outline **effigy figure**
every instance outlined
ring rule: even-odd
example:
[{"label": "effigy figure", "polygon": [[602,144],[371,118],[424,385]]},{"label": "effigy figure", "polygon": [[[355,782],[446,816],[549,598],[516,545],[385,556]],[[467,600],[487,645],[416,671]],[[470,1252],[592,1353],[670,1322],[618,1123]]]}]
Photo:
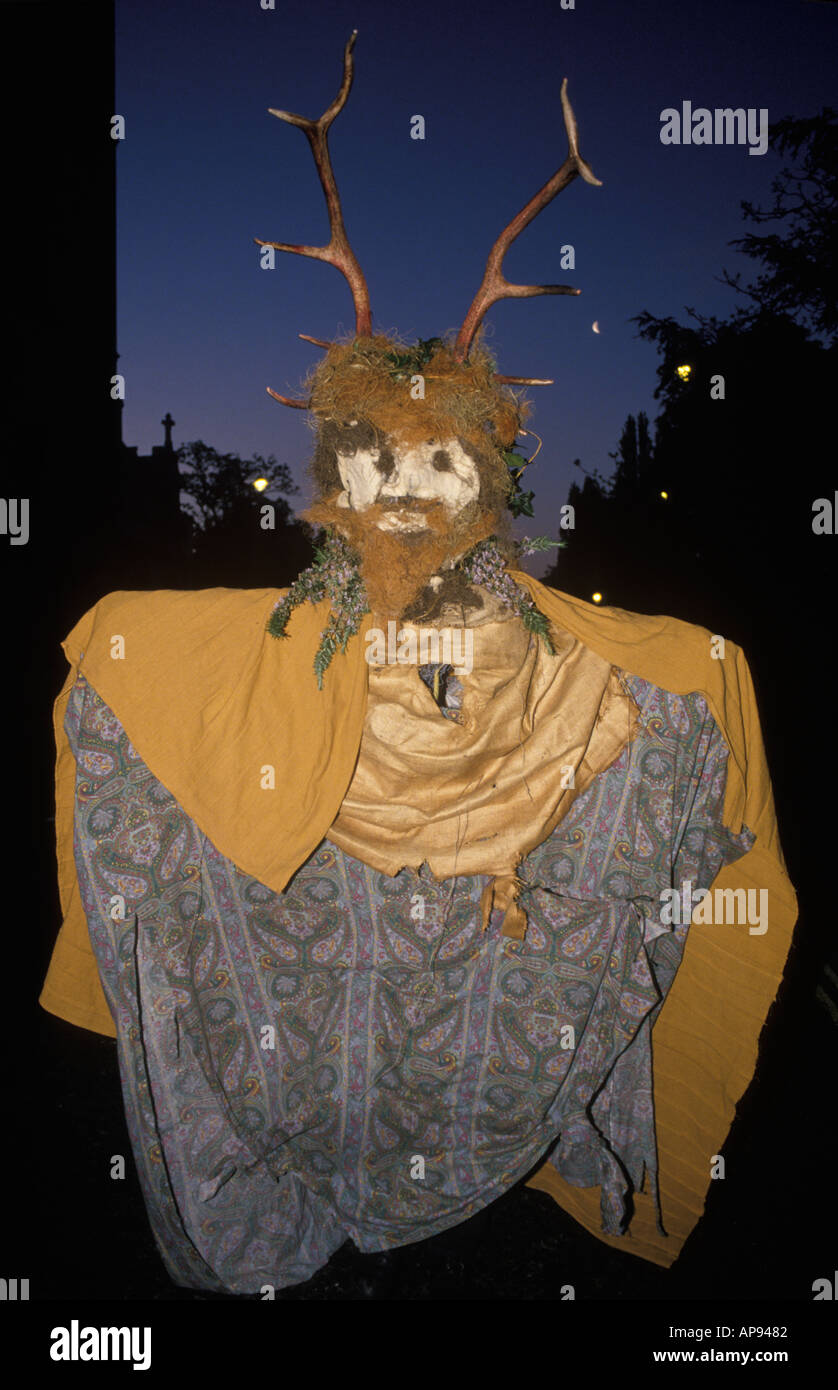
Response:
[{"label": "effigy figure", "polygon": [[539,383],[499,375],[478,334],[485,311],[500,297],[577,292],[561,286],[509,286],[500,269],[508,244],[575,176],[598,183],[579,153],[576,122],[562,86],[569,158],[495,242],[482,285],[456,339],[405,344],[373,333],[366,284],[347,240],[325,138],[352,85],[352,35],[339,96],[318,122],[275,111],[307,134],[325,189],[333,233],[326,249],[260,242],[338,265],[353,288],[357,329],[350,340],[327,344],[303,402],[316,424],[311,521],[325,533],[314,564],[287,590],[112,592],[81,618],[63,644],[71,669],[55,707],[58,858],[64,921],[40,1002],[55,1014],[117,1038],[126,1118],[152,1229],[171,1278],[184,1287],[253,1294],[309,1279],[348,1238],[368,1252],[417,1241],[460,1222],[526,1177],[603,1240],[668,1266],[697,1221],[738,1100],[754,1072],[759,1032],[779,983],[796,911],[779,844],[751,677],[742,652],[692,624],[595,607],[546,587],[519,569],[508,523],[526,460],[514,452],[528,408],[514,386]]}]

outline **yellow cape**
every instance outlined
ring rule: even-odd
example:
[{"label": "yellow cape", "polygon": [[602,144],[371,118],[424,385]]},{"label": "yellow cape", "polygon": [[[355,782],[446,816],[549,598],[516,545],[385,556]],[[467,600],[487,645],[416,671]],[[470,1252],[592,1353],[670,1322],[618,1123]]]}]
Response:
[{"label": "yellow cape", "polygon": [[[326,835],[340,808],[356,762],[366,707],[368,668],[362,652],[370,618],[326,671],[322,692],[317,687],[312,665],[329,604],[306,604],[292,613],[287,638],[276,640],[264,628],[281,590],[111,592],[84,615],[62,644],[71,668],[53,709],[56,744],[56,837],[63,922],[40,999],[43,1008],[73,1023],[115,1037],[115,1029],[101,986],[76,878],[73,849],[75,761],[62,725],[70,692],[80,672],[118,716],[138,754],[222,854],[275,891],[281,890]],[[677,694],[701,692],[730,749],[723,821],[736,834],[745,824],[757,837],[751,852],[721,872],[712,886],[768,890],[768,931],[753,936],[740,926],[692,926],[679,972],[654,1029],[654,1089],[665,1238],[657,1232],[651,1196],[637,1193],[631,1231],[623,1237],[601,1235],[598,1190],[571,1187],[546,1163],[531,1180],[602,1241],[659,1264],[670,1266],[702,1213],[714,1157],[721,1153],[738,1102],[754,1072],[760,1031],[781,980],[796,917],[796,898],[783,861],[752,679],[742,651],[727,641],[723,659],[713,658],[709,631],[674,619],[599,608],[546,587],[523,573],[515,573],[547,618],[623,669]],[[278,791],[264,791],[261,778],[273,767]]]}]

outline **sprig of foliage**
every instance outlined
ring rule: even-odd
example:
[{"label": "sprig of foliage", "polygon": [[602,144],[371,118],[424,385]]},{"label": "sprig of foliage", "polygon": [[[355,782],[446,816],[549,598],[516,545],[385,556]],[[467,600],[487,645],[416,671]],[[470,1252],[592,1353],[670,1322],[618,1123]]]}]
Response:
[{"label": "sprig of foliage", "polygon": [[548,619],[537,608],[529,592],[515,582],[508,571],[506,562],[495,537],[491,536],[477,544],[460,562],[458,566],[474,583],[486,589],[520,617],[526,628],[542,638],[548,652],[553,655],[554,649],[550,640]]},{"label": "sprig of foliage", "polygon": [[522,604],[520,613],[524,626],[529,630],[541,638],[549,654],[554,655],[555,651],[549,636],[549,622],[545,615],[538,610],[530,597],[528,606]]},{"label": "sprig of foliage", "polygon": [[351,636],[359,631],[363,617],[370,610],[359,568],[359,558],[343,537],[329,532],[323,545],[315,548],[315,561],[294,582],[286,595],[274,608],[266,626],[270,635],[279,638],[287,635],[287,624],[293,609],[306,601],[316,603],[328,596],[332,604],[327,626],[321,633],[321,641],[313,663],[319,689],[322,688],[323,676],[336,652],[345,650]]},{"label": "sprig of foliage", "polygon": [[516,543],[519,557],[522,558],[535,553],[555,548],[559,549],[566,548],[568,542],[553,540],[545,536],[530,538],[526,536]]},{"label": "sprig of foliage", "polygon": [[508,505],[513,517],[534,515],[533,505],[534,491],[524,491],[520,484],[520,478],[529,460],[512,449],[503,449],[502,453],[510,473],[511,489]]},{"label": "sprig of foliage", "polygon": [[346,614],[338,614],[333,610],[330,614],[327,626],[321,633],[321,641],[315,656],[314,667],[318,688],[322,689],[323,677],[334,655],[339,651],[345,651],[349,638],[357,628],[353,626]]},{"label": "sprig of foliage", "polygon": [[400,380],[407,376],[419,374],[434,354],[438,347],[443,346],[443,340],[437,337],[426,340],[419,340],[415,346],[403,352],[392,352],[385,354],[385,360],[391,362],[390,375],[395,380]]},{"label": "sprig of foliage", "polygon": [[325,584],[322,577],[316,573],[317,561],[315,564],[301,574],[291,585],[286,595],[274,608],[269,619],[266,630],[274,637],[279,638],[287,636],[287,624],[293,609],[306,600],[316,603],[325,597]]},{"label": "sprig of foliage", "polygon": [[[360,570],[360,557],[341,536],[328,532],[325,542],[315,549],[314,563],[294,581],[285,597],[276,604],[265,628],[275,638],[287,636],[287,626],[292,610],[306,601],[316,603],[329,596],[332,607],[313,662],[318,688],[322,689],[325,673],[336,653],[345,651],[350,638],[360,630],[362,619],[370,609]],[[547,618],[537,608],[528,592],[513,581],[495,536],[477,543],[457,566],[472,582],[486,589],[521,618],[526,628],[541,638],[550,654],[554,654]],[[528,542],[527,553],[565,544],[540,537]]]}]

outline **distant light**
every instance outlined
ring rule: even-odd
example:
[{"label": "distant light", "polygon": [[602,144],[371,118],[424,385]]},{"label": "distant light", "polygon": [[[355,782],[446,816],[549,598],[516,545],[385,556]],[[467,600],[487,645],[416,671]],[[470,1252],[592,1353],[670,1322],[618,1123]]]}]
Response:
[{"label": "distant light", "polygon": [[258,477],[252,484],[253,488],[258,492],[264,491],[269,485],[269,480],[263,477]]},{"label": "distant light", "polygon": [[680,379],[684,381],[688,380],[692,371],[692,366],[688,364],[685,364],[677,367],[677,373]]},{"label": "distant light", "polygon": [[667,491],[660,491],[660,497],[664,500],[668,500],[669,495]]},{"label": "distant light", "polygon": [[592,324],[592,329],[595,334],[599,334],[600,330],[598,320]]},{"label": "distant light", "polygon": [[602,602],[602,595],[599,591],[592,593],[592,601],[597,604]]}]

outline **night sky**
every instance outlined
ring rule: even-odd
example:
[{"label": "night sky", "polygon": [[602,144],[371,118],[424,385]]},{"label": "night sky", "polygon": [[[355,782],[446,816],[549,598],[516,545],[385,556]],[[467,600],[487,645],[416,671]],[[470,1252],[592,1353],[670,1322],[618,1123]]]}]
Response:
[{"label": "night sky", "polygon": [[[536,519],[518,524],[518,533],[554,533],[576,460],[607,475],[626,414],[644,409],[654,418],[657,354],[628,320],[643,309],[685,320],[684,306],[726,317],[744,300],[718,281],[723,267],[755,277],[758,267],[727,245],[746,231],[739,200],[767,204],[780,162],[772,152],[751,156],[746,145],[663,146],[660,112],[674,106],[768,108],[768,120],[810,115],[836,98],[834,75],[838,6],[805,0],[736,0],[733,4],[610,0],[465,6],[330,1],[262,9],[258,0],[116,0],[116,111],[126,118],[126,136],[117,153],[119,370],[127,377],[122,437],[145,452],[163,439],[161,416],[173,413],[175,445],[198,438],[225,452],[272,454],[289,464],[307,502],[304,468],[311,440],[306,416],[271,401],[264,387],[299,396],[301,379],[321,353],[296,338],[299,331],[326,338],[355,327],[350,292],[341,274],[325,264],[279,253],[274,271],[261,270],[254,238],[321,244],[329,237],[324,201],[304,135],[266,112],[271,105],[316,118],[340,86],[344,43],[357,27],[354,90],[329,139],[349,237],[370,286],[374,328],[416,339],[458,329],[479,283],[488,251],[501,229],[566,158],[559,92],[565,74],[580,129],[580,149],[604,187],[574,181],[513,244],[504,266],[511,281],[573,283],[583,295],[502,302],[487,316],[488,340],[503,373],[555,377],[555,386],[530,389],[536,409],[530,422],[545,443],[526,485],[536,490]],[[410,139],[411,116],[425,118],[425,141]],[[576,269],[560,269],[560,248],[575,247]]]},{"label": "night sky", "polygon": [[[95,1299],[132,1301],[118,1321],[154,1324],[156,1364],[196,1366],[238,1344],[217,1335],[213,1295],[199,1333],[184,1335],[179,1302],[204,1296],[172,1285],[153,1243],[136,1175],[124,1185],[110,1179],[110,1155],[128,1152],[113,1043],[35,1006],[63,911],[55,871],[53,703],[68,673],[60,641],[105,593],[224,583],[167,542],[166,494],[113,449],[114,410],[103,385],[111,375],[110,161],[117,163],[118,369],[127,379],[122,438],[145,454],[163,439],[162,416],[173,415],[175,445],[199,439],[221,451],[286,461],[309,501],[304,469],[313,444],[306,415],[271,401],[266,386],[294,396],[320,352],[296,334],[330,338],[355,327],[350,289],[333,267],[287,255],[263,272],[254,238],[323,244],[329,235],[324,200],[304,135],[267,114],[272,105],[316,118],[338,92],[345,41],[357,27],[354,88],[329,140],[351,243],[369,281],[375,329],[413,340],[457,331],[477,290],[492,241],[566,158],[559,86],[567,75],[584,155],[604,187],[576,180],[522,233],[505,260],[510,281],[578,283],[582,295],[501,302],[488,313],[488,342],[503,373],[555,377],[554,387],[530,389],[543,450],[524,483],[536,491],[536,517],[515,523],[519,534],[555,533],[577,460],[607,476],[628,413],[655,416],[658,353],[629,320],[643,311],[689,323],[684,306],[726,318],[747,302],[718,281],[724,268],[754,279],[761,268],[728,246],[752,228],[741,216],[742,199],[766,206],[783,161],[739,146],[663,146],[660,112],[674,105],[767,109],[770,123],[837,106],[838,3],[809,0],[574,0],[514,4],[320,0],[262,10],[259,0],[116,0],[116,102],[110,107],[110,7],[53,2],[2,6],[6,26],[5,299],[20,298],[6,336],[22,382],[7,386],[4,449],[9,500],[32,498],[31,536],[26,545],[2,545],[10,697],[5,956],[5,1113],[16,1128],[7,1153],[3,1279],[32,1278],[32,1294],[8,1324],[29,1364],[43,1363],[53,1320],[88,1317],[80,1308]],[[801,922],[755,1075],[724,1148],[732,1162],[685,1257],[672,1274],[590,1238],[544,1196],[520,1186],[439,1240],[367,1257],[346,1246],[320,1277],[288,1299],[535,1297],[554,1301],[566,1268],[586,1286],[561,1328],[573,1344],[639,1367],[665,1321],[700,1320],[714,1299],[783,1308],[782,1324],[814,1314],[792,1351],[797,1366],[824,1341],[819,1368],[835,1359],[819,1309],[808,1307],[813,1280],[832,1277],[836,1222],[821,1177],[837,1168],[827,1084],[835,1069],[834,835],[830,818],[814,814],[831,784],[830,723],[818,714],[830,685],[830,538],[811,532],[810,498],[831,494],[834,455],[821,447],[828,354],[803,355],[781,411],[770,415],[782,373],[763,392],[766,426],[752,450],[741,408],[734,416],[748,467],[712,549],[719,570],[678,569],[678,533],[664,561],[638,566],[639,612],[676,613],[741,643],[754,679],[791,879],[800,895]],[[690,456],[689,537],[702,507],[699,447]],[[105,121],[113,109],[126,119],[126,138],[112,148]],[[750,513],[745,489],[764,464],[766,485]],[[602,1300],[627,1331],[603,1338]],[[708,518],[724,501],[717,477],[705,487]],[[277,1347],[276,1319],[249,1323],[249,1350],[260,1326]],[[576,270],[561,268],[561,246],[575,246]],[[412,116],[426,119],[426,140],[410,139]],[[168,1343],[161,1307],[175,1302]],[[43,1317],[36,1341],[22,1314]]]}]

